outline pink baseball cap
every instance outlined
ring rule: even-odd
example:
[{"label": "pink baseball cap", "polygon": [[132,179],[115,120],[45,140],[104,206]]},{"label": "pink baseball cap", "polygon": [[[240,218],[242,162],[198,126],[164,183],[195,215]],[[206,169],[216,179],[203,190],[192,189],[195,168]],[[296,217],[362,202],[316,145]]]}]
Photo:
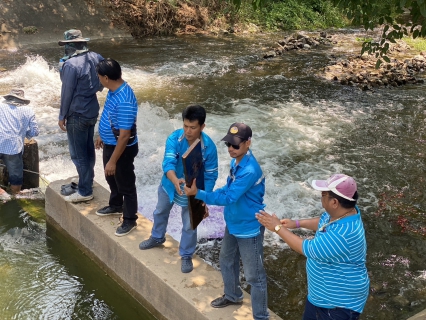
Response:
[{"label": "pink baseball cap", "polygon": [[342,174],[333,174],[329,179],[325,180],[313,180],[311,184],[315,190],[324,191],[331,191],[337,195],[345,199],[352,201],[357,201],[353,197],[357,189],[357,185],[355,181],[352,177]]}]

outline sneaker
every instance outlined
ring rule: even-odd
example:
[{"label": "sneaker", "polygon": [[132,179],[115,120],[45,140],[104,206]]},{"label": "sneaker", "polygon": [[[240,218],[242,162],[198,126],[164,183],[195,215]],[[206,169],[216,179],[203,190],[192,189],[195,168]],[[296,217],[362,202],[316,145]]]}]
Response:
[{"label": "sneaker", "polygon": [[0,201],[7,201],[12,199],[10,198],[12,198],[10,194],[9,194],[4,190],[1,188],[0,189]]},{"label": "sneaker", "polygon": [[145,250],[153,248],[159,246],[164,243],[166,239],[164,237],[161,241],[157,241],[151,237],[150,238],[146,240],[141,242],[139,245],[139,249],[141,250]]},{"label": "sneaker", "polygon": [[214,308],[221,308],[226,307],[230,305],[242,305],[243,301],[235,302],[229,300],[225,298],[225,293],[223,296],[215,299],[211,302],[211,306]]},{"label": "sneaker", "polygon": [[106,206],[96,211],[96,214],[99,216],[108,216],[113,214],[116,215],[121,215],[123,211],[123,208],[121,207]]},{"label": "sneaker", "polygon": [[74,203],[82,202],[91,200],[94,198],[93,195],[93,194],[87,196],[83,196],[81,195],[77,192],[74,193],[70,195],[64,197],[65,201],[69,202]]},{"label": "sneaker", "polygon": [[137,225],[136,221],[124,220],[121,226],[118,227],[115,233],[116,236],[124,236],[128,234],[134,229],[138,226]]},{"label": "sneaker", "polygon": [[192,271],[193,270],[193,266],[192,259],[191,257],[182,257],[181,260],[181,272],[184,273],[188,273]]},{"label": "sneaker", "polygon": [[72,182],[68,184],[61,185],[61,190],[67,188],[79,189],[78,188],[78,184],[74,182]]},{"label": "sneaker", "polygon": [[60,190],[61,195],[66,196],[68,196],[78,191],[78,187],[74,187],[71,185],[65,185],[61,187],[61,192]]}]

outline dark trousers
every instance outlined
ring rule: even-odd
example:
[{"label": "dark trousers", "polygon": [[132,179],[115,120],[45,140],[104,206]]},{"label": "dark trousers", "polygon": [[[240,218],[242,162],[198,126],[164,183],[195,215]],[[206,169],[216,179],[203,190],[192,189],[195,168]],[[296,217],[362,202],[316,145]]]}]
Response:
[{"label": "dark trousers", "polygon": [[[137,202],[136,179],[134,171],[134,159],[138,153],[138,144],[136,143],[135,145],[129,146],[125,149],[117,162],[116,167],[115,175],[105,177],[111,192],[109,202],[109,206],[116,207],[123,207],[123,220],[131,220],[135,221],[137,218],[137,209],[138,205]],[[114,145],[103,145],[103,161],[104,169],[116,147]]]},{"label": "dark trousers", "polygon": [[310,303],[308,299],[306,299],[306,303],[304,312],[303,316],[303,320],[358,320],[360,316],[360,313],[349,309],[341,308],[336,308],[330,309],[318,307]]}]

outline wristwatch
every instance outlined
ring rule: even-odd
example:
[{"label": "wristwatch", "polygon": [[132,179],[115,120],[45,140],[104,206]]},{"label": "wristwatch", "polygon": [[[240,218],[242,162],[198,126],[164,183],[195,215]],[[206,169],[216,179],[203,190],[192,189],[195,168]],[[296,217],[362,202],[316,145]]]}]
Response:
[{"label": "wristwatch", "polygon": [[281,224],[277,225],[274,227],[275,232],[278,233],[280,229],[281,229],[283,225]]}]

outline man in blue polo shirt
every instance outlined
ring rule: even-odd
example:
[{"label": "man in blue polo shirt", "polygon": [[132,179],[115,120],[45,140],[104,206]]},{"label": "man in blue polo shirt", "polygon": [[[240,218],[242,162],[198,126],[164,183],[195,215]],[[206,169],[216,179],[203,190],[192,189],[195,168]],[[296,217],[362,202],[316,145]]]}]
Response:
[{"label": "man in blue polo shirt", "polygon": [[101,84],[105,87],[109,89],[99,124],[99,136],[96,141],[95,145],[97,149],[103,148],[103,160],[105,177],[109,185],[111,193],[108,205],[98,210],[96,214],[100,216],[107,216],[113,214],[120,215],[123,211],[123,223],[116,229],[115,236],[124,236],[131,232],[137,225],[137,202],[136,179],[134,171],[134,159],[138,152],[138,141],[136,133],[136,124],[138,107],[137,100],[132,89],[122,78],[121,68],[117,61],[109,58],[100,62],[97,66],[97,71]]},{"label": "man in blue polo shirt", "polygon": [[163,174],[160,186],[158,188],[158,200],[156,208],[154,212],[154,224],[152,229],[150,238],[141,242],[139,246],[140,250],[146,250],[159,246],[165,242],[165,237],[169,216],[174,203],[181,207],[182,227],[182,233],[179,248],[179,253],[181,257],[181,273],[190,273],[193,269],[192,257],[195,251],[197,242],[197,230],[192,230],[188,205],[188,200],[182,189],[184,181],[184,172],[182,156],[197,138],[201,140],[203,160],[204,162],[204,172],[205,190],[212,191],[218,175],[218,162],[216,146],[209,136],[203,132],[205,126],[206,112],[202,106],[196,105],[192,105],[184,109],[182,113],[183,128],[175,131],[167,138],[163,162],[162,164]]},{"label": "man in blue polo shirt", "polygon": [[251,297],[253,317],[255,320],[270,319],[267,304],[267,284],[266,275],[263,264],[263,241],[265,228],[256,220],[255,213],[264,208],[263,198],[265,191],[265,179],[261,168],[250,149],[252,134],[251,128],[243,123],[235,123],[230,126],[227,134],[223,139],[231,157],[230,172],[226,185],[212,192],[197,190],[195,182],[190,188],[185,187],[186,195],[192,195],[208,204],[225,206],[224,215],[226,224],[225,233],[222,243],[219,259],[224,285],[224,295],[212,301],[211,306],[215,308],[220,308],[232,305],[241,305],[243,298],[243,292],[240,286],[239,275],[239,265],[241,257],[246,280],[251,286]]},{"label": "man in blue polo shirt", "polygon": [[[319,217],[301,220],[279,219],[275,214],[271,215],[261,210],[257,215],[258,220],[268,229],[277,233],[291,248],[307,257],[306,267],[308,283],[308,294],[304,311],[303,320],[359,319],[360,315],[364,308],[369,292],[369,279],[366,266],[366,253],[367,249],[364,229],[360,211],[356,205],[358,197],[356,181],[351,177],[343,174],[334,174],[327,180],[312,180],[312,188],[321,191],[321,198],[322,206],[326,211]],[[287,229],[301,228],[299,227],[316,231],[314,239],[302,239]]]}]

